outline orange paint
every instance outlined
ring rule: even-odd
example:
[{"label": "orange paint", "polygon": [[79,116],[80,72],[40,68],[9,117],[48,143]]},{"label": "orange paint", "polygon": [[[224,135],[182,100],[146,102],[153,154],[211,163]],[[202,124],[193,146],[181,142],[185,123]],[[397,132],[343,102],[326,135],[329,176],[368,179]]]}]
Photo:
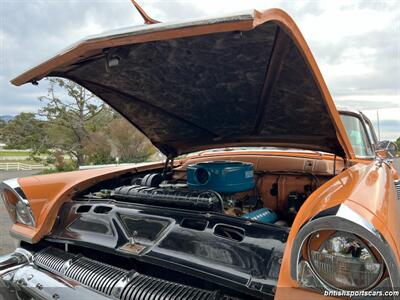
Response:
[{"label": "orange paint", "polygon": [[162,168],[164,163],[144,163],[131,166],[127,166],[104,168],[54,174],[23,178],[17,179],[26,196],[31,206],[36,222],[36,228],[33,229],[20,224],[14,224],[11,229],[11,234],[20,236],[23,239],[35,243],[39,241],[47,234],[49,233],[53,226],[59,210],[64,202],[70,201],[73,196],[83,190],[101,181],[106,180],[130,172],[134,173],[156,168]]}]

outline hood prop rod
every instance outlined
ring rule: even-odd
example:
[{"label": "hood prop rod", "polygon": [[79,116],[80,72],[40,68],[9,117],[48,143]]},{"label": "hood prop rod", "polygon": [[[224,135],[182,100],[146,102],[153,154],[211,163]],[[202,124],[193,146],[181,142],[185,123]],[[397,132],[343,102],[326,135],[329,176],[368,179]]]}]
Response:
[{"label": "hood prop rod", "polygon": [[161,23],[162,22],[152,19],[143,9],[135,0],[131,0],[132,3],[135,7],[144,20],[144,23],[148,25],[159,23]]},{"label": "hood prop rod", "polygon": [[174,163],[174,157],[173,155],[169,155],[166,159],[162,173],[162,177],[165,179],[169,179],[169,176],[172,175],[172,171]]}]

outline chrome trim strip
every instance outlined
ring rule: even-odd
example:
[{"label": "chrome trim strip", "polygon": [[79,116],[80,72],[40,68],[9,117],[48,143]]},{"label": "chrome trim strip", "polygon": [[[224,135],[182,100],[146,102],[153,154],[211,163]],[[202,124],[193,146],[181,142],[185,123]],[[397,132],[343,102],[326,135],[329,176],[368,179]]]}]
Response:
[{"label": "chrome trim strip", "polygon": [[18,178],[12,178],[10,179],[4,180],[3,183],[5,184],[9,187],[15,190],[16,188],[20,188],[20,186],[18,182]]},{"label": "chrome trim strip", "polygon": [[364,218],[360,215],[347,206],[343,204],[341,204],[336,214],[337,217],[342,217],[340,218],[346,219],[356,224],[361,226],[370,232],[378,238],[383,241],[384,240],[380,233],[375,229],[375,227]]},{"label": "chrome trim strip", "polygon": [[388,270],[393,289],[400,286],[400,266],[398,266],[396,258],[391,248],[381,234],[376,230],[374,226],[357,213],[350,208],[343,204],[342,203],[335,215],[322,216],[312,220],[300,229],[294,241],[290,257],[290,267],[291,277],[297,281],[298,264],[299,264],[303,247],[306,240],[312,234],[322,230],[338,230],[354,234],[366,240],[375,247],[383,259]]}]

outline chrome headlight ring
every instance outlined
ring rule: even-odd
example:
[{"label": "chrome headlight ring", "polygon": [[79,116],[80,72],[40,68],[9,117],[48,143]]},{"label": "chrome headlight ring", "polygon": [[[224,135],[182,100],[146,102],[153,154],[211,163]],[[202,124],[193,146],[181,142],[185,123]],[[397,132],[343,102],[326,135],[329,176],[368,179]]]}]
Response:
[{"label": "chrome headlight ring", "polygon": [[400,280],[399,267],[395,256],[392,250],[386,241],[378,231],[366,220],[361,216],[345,205],[341,205],[330,209],[321,213],[308,222],[300,229],[294,241],[291,254],[291,265],[290,267],[291,277],[299,283],[299,274],[305,270],[313,273],[315,284],[314,288],[321,291],[340,290],[328,284],[317,275],[314,271],[309,261],[303,258],[303,249],[308,246],[306,243],[312,235],[322,231],[338,231],[348,233],[364,240],[378,252],[387,270],[389,276],[386,279],[380,278],[381,284],[375,286],[381,288],[383,283],[385,287],[393,289],[400,286]]},{"label": "chrome headlight ring", "polygon": [[[36,223],[30,204],[25,195],[18,182],[17,178],[3,181],[0,185],[0,192],[4,202],[10,213],[15,215],[11,217],[13,221],[21,224],[29,226],[34,227]],[[16,198],[16,202],[11,206],[8,202],[6,192],[12,193],[12,198]]]}]

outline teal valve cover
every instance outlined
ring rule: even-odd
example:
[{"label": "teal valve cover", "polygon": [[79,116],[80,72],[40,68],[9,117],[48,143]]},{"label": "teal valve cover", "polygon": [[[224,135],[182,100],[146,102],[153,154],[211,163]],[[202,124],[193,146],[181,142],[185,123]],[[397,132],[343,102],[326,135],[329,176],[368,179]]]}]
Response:
[{"label": "teal valve cover", "polygon": [[255,188],[253,164],[234,161],[212,161],[210,162],[203,162],[187,166],[187,183],[189,188],[198,189],[205,189],[227,194],[246,191]]}]

